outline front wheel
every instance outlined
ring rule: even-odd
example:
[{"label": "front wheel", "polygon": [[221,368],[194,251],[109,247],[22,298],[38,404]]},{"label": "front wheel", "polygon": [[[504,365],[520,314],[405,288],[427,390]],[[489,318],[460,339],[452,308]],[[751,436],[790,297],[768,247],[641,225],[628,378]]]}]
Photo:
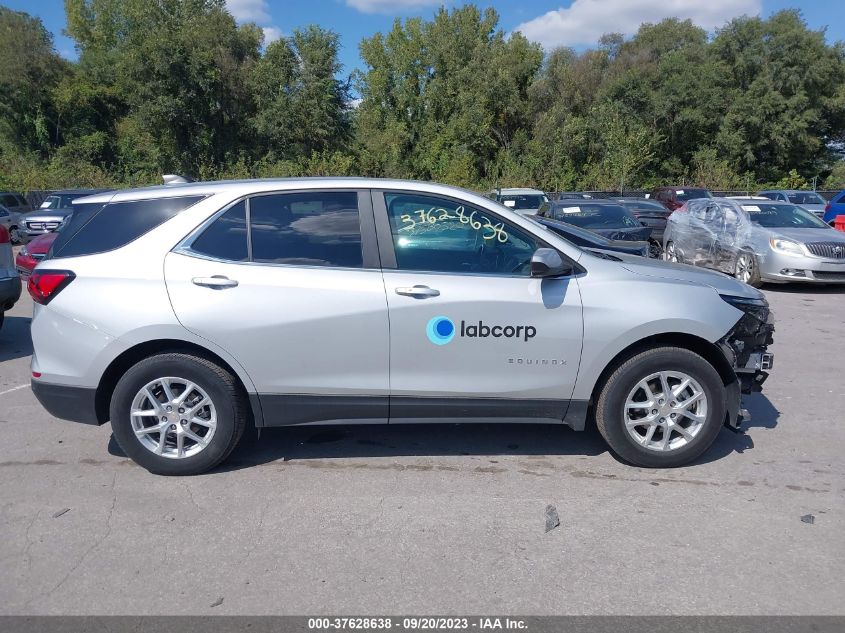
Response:
[{"label": "front wheel", "polygon": [[142,360],[127,371],[117,384],[111,401],[110,414],[114,436],[123,451],[134,461],[153,473],[167,475],[193,475],[208,471],[226,459],[241,438],[248,416],[245,396],[236,379],[231,373],[205,358],[182,353],[165,353]]},{"label": "front wheel", "polygon": [[663,260],[678,263],[680,262],[674,242],[669,241],[666,245],[666,247],[663,253]]},{"label": "front wheel", "polygon": [[649,241],[649,258],[660,259],[663,257],[663,251],[662,247],[659,242],[653,241]]},{"label": "front wheel", "polygon": [[11,245],[19,245],[23,243],[23,238],[19,228],[16,226],[11,226],[9,230]]},{"label": "front wheel", "polygon": [[597,400],[595,414],[598,429],[613,451],[628,462],[643,467],[677,467],[688,463],[702,454],[715,441],[726,416],[726,391],[718,372],[706,359],[685,348],[663,347],[645,351],[629,359],[616,369],[604,385]]}]

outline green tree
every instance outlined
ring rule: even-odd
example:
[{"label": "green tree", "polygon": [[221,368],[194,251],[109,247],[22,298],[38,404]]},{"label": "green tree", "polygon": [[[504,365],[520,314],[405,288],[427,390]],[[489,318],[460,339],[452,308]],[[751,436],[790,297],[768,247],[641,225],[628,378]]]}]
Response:
[{"label": "green tree", "polygon": [[358,134],[364,167],[369,173],[441,180],[467,185],[486,179],[491,165],[500,164],[499,152],[508,152],[520,131],[531,125],[527,93],[543,58],[539,47],[529,43],[520,33],[508,37],[497,28],[498,16],[492,8],[482,12],[474,6],[469,5],[449,11],[443,8],[428,22],[416,18],[397,22],[386,36],[379,33],[361,43],[361,54],[367,68],[359,80],[359,89],[363,98],[358,111]]},{"label": "green tree", "polygon": [[51,92],[67,71],[67,66],[55,52],[51,36],[38,18],[0,6],[0,140],[16,151],[36,152],[43,157],[59,142],[57,111],[51,99]]}]

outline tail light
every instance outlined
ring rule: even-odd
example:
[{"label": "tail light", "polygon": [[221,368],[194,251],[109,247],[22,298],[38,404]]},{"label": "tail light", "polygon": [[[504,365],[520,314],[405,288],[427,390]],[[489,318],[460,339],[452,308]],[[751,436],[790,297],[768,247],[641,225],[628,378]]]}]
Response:
[{"label": "tail light", "polygon": [[0,225],[0,244],[6,244],[11,242],[10,236],[9,232],[4,225]]},{"label": "tail light", "polygon": [[48,304],[57,294],[73,281],[75,275],[72,271],[49,270],[33,271],[28,280],[27,289],[33,300],[37,303],[44,305]]},{"label": "tail light", "polygon": [[824,211],[825,215],[830,211],[832,204],[832,202],[828,201],[830,202],[827,202],[824,208]]}]

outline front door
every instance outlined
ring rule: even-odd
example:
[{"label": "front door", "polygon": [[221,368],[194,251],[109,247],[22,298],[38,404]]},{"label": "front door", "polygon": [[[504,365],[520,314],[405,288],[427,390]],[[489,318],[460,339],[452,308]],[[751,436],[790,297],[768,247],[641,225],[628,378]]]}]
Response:
[{"label": "front door", "polygon": [[164,263],[167,287],[176,316],[187,329],[226,350],[241,363],[258,390],[266,425],[306,423],[330,420],[386,422],[388,414],[388,315],[382,276],[378,267],[369,191],[320,191],[255,195],[232,205],[185,245],[168,255]]},{"label": "front door", "polygon": [[476,208],[457,199],[410,192],[373,192],[390,319],[391,422],[441,419],[562,420],[575,384],[581,352],[583,329],[580,293],[575,278],[538,279],[530,278],[530,259],[540,240],[483,208]]}]

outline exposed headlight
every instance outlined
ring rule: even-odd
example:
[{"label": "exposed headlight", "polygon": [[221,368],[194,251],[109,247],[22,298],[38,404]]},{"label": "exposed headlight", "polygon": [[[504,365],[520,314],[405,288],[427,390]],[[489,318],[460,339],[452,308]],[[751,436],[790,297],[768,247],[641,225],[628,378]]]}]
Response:
[{"label": "exposed headlight", "polygon": [[769,305],[764,296],[748,298],[743,296],[725,295],[720,294],[720,297],[729,304],[747,314],[753,315],[762,322],[766,322],[769,312]]},{"label": "exposed headlight", "polygon": [[804,253],[800,244],[794,241],[780,238],[770,238],[770,246],[775,250],[783,253],[795,255],[803,255]]},{"label": "exposed headlight", "polygon": [[29,256],[29,252],[27,246],[25,245],[20,249],[19,254],[25,256]]}]

